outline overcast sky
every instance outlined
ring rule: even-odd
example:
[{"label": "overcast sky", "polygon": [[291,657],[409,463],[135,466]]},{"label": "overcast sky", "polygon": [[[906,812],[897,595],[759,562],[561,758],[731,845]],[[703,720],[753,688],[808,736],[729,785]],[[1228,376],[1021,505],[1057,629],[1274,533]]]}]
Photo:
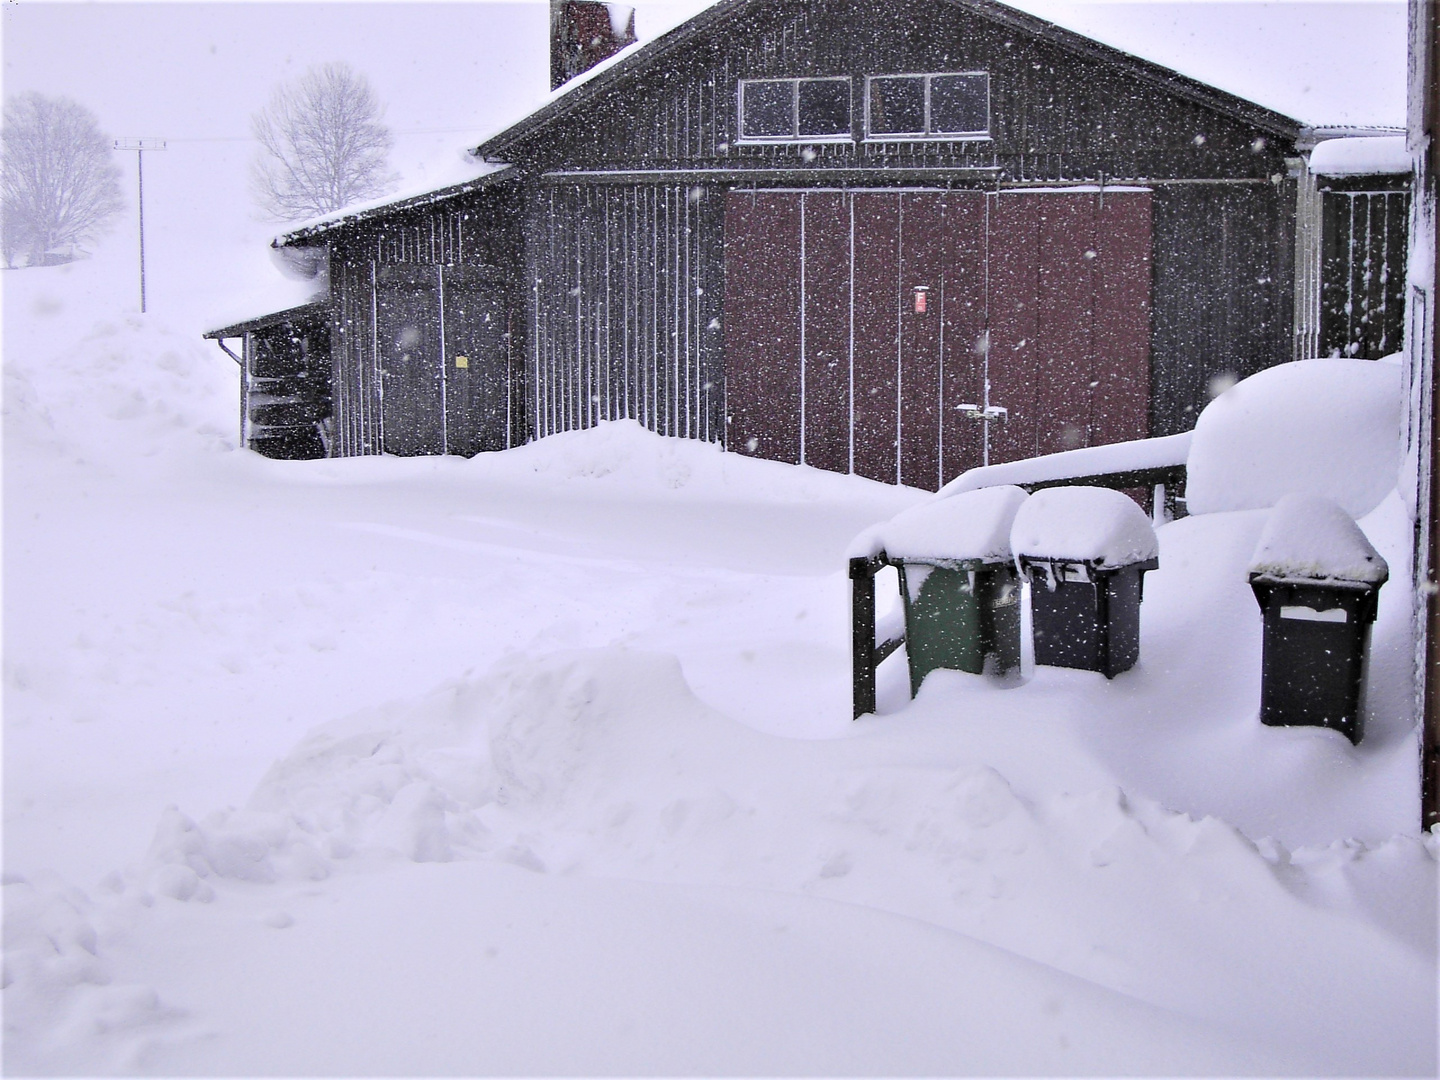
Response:
[{"label": "overcast sky", "polygon": [[[145,155],[147,256],[152,276],[152,311],[194,302],[199,310],[228,313],[289,295],[269,265],[264,244],[279,226],[258,217],[246,187],[251,154],[250,119],[277,84],[323,61],[346,60],[371,80],[397,138],[393,161],[405,189],[461,179],[472,172],[462,149],[527,112],[548,92],[548,3],[541,0],[513,3],[64,3],[21,0],[3,5],[4,93],[32,90],[71,97],[93,110],[107,135],[166,138],[167,152]],[[667,26],[696,5],[695,0],[640,5],[639,25]],[[127,218],[105,242],[128,249],[137,245],[137,227]],[[136,199],[134,155],[121,155],[127,199]]]}]

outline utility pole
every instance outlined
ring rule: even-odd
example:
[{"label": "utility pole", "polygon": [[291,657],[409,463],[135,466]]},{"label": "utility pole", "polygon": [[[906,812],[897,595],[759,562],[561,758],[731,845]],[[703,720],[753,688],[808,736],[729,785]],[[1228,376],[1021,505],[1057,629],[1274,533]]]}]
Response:
[{"label": "utility pole", "polygon": [[114,140],[114,149],[119,150],[134,150],[137,155],[137,164],[139,223],[140,306],[141,314],[147,311],[146,300],[143,182],[143,153],[147,151],[162,151],[166,149],[166,143],[164,139],[144,138],[123,138]]}]

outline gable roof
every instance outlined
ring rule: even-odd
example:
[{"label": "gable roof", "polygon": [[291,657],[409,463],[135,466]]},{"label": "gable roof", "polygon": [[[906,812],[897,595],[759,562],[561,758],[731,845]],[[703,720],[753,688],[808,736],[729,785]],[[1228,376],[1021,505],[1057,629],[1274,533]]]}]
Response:
[{"label": "gable roof", "polygon": [[[1280,136],[1295,137],[1305,128],[1301,121],[1023,11],[992,0],[934,0],[970,12],[1006,28],[1046,42],[1078,55],[1105,63],[1169,93]],[[720,0],[668,32],[617,54],[598,68],[559,90],[541,107],[474,148],[470,153],[487,160],[503,160],[503,155],[517,144],[556,121],[571,114],[635,76],[658,66],[663,60],[689,44],[719,30],[749,10],[766,4],[768,0]]]}]

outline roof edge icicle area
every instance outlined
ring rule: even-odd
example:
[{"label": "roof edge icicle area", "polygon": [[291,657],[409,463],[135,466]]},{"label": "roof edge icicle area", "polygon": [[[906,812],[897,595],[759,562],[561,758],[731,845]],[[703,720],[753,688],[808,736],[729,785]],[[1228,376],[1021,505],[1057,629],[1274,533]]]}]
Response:
[{"label": "roof edge icicle area", "polygon": [[274,238],[271,242],[271,247],[280,248],[300,243],[379,217],[406,210],[426,207],[471,193],[518,176],[518,171],[506,165],[473,179],[389,201],[342,210]]}]

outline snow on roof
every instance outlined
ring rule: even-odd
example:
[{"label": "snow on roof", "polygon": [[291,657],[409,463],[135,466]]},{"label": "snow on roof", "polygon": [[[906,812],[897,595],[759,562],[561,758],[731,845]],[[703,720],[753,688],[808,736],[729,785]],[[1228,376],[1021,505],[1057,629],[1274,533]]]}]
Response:
[{"label": "snow on roof", "polygon": [[212,310],[203,325],[209,328],[206,337],[222,330],[259,322],[276,315],[328,300],[328,274],[323,260],[315,260],[313,271],[307,275],[294,264],[297,260],[283,258],[283,253],[272,248],[247,248],[232,267],[240,285],[233,294],[234,298]]},{"label": "snow on roof", "polygon": [[1034,494],[1018,508],[1009,541],[1016,556],[1094,563],[1101,567],[1117,567],[1158,557],[1158,542],[1148,517],[1132,499],[1120,492],[1104,488],[1077,486],[1045,489]]},{"label": "snow on roof", "polygon": [[1331,177],[1410,174],[1412,167],[1412,158],[1406,147],[1405,136],[1390,136],[1331,139],[1319,143],[1310,154],[1310,169],[1312,173]]},{"label": "snow on roof", "polygon": [[1349,514],[1334,501],[1317,495],[1292,494],[1284,497],[1276,504],[1260,537],[1250,565],[1250,574],[1293,580],[1330,580],[1378,584],[1388,579],[1388,566]]},{"label": "snow on roof", "polygon": [[485,186],[497,178],[497,174],[509,169],[504,163],[488,163],[467,155],[457,157],[452,176],[437,185],[432,179],[423,185],[348,206],[336,211],[297,223],[272,241],[272,246],[281,247],[383,213],[439,201]]},{"label": "snow on roof", "polygon": [[932,500],[904,511],[879,528],[877,538],[890,558],[906,561],[932,559],[1010,561],[1010,531],[1017,511],[1028,495],[1022,488],[1011,486],[998,486],[967,492],[956,496]]}]

